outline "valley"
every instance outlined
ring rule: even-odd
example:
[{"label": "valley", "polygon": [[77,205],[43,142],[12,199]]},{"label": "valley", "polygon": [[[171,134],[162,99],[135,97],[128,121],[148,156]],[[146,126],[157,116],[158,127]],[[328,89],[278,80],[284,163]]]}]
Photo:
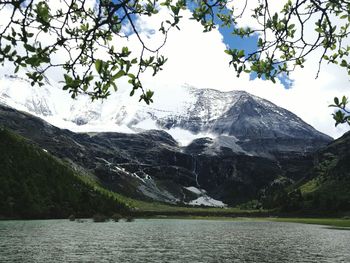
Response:
[{"label": "valley", "polygon": [[[132,113],[124,111],[124,118],[115,123],[129,128],[132,132],[93,131],[89,130],[99,120],[104,121],[112,115],[93,114],[95,107],[84,104],[84,111],[73,111],[73,116],[80,112],[79,123],[76,117],[70,120],[83,129],[85,125],[91,124],[86,131],[75,132],[57,127],[47,122],[47,116],[62,116],[53,110],[49,110],[51,104],[47,100],[51,98],[45,92],[24,100],[25,112],[9,107],[11,105],[20,108],[20,100],[3,91],[2,100],[0,107],[0,126],[15,136],[21,136],[30,144],[63,163],[68,168],[112,195],[119,196],[134,216],[162,215],[259,216],[289,213],[295,214],[332,215],[341,214],[350,211],[348,189],[350,189],[347,145],[350,140],[350,135],[346,134],[341,138],[332,142],[332,138],[319,132],[292,113],[258,97],[240,91],[224,92],[183,87],[183,92],[187,92],[193,104],[188,99],[180,103],[176,111],[168,109],[161,112],[155,108],[146,108],[142,105]],[[179,129],[192,135],[192,141],[185,144],[171,136],[172,132]],[[152,130],[147,126],[141,127],[146,122],[153,122]],[[22,165],[38,165],[26,162]],[[115,108],[119,115],[123,112]]]}]

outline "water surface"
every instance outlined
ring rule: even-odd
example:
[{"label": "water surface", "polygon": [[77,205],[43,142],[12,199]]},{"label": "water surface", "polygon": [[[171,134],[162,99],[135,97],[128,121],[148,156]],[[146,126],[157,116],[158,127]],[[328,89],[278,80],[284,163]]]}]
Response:
[{"label": "water surface", "polygon": [[296,262],[350,262],[350,231],[342,230],[333,230],[323,226],[292,223],[266,222],[250,220],[244,221],[180,220],[160,219],[140,219],[130,223],[120,222],[94,223],[90,221],[83,223],[71,222],[65,220],[15,221],[0,221],[0,262],[130,262],[174,262],[178,263],[189,262]]}]

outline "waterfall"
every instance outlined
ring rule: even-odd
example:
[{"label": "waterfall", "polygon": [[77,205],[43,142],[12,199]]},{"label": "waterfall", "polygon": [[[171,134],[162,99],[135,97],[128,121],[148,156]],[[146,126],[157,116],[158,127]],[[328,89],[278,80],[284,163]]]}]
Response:
[{"label": "waterfall", "polygon": [[197,163],[196,159],[193,154],[191,154],[192,160],[192,172],[194,173],[195,177],[196,184],[199,189],[200,189],[200,185],[198,181],[198,173],[196,172],[197,168]]}]

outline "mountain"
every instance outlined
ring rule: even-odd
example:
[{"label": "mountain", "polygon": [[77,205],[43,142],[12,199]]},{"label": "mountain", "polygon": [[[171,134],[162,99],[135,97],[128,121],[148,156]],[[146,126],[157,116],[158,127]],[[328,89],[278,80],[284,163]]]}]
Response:
[{"label": "mountain", "polygon": [[219,206],[226,204],[233,205],[244,202],[256,197],[259,191],[284,172],[275,161],[260,157],[234,153],[231,149],[222,147],[214,152],[196,152],[195,146],[181,147],[166,131],[152,130],[136,134],[112,133],[75,133],[55,127],[42,120],[27,113],[22,112],[0,105],[0,125],[14,131],[24,137],[29,139],[39,147],[70,164],[77,169],[96,176],[101,184],[107,189],[139,199],[172,203],[185,203],[197,205],[201,204]]},{"label": "mountain", "polygon": [[0,128],[0,137],[0,218],[66,218],[72,214],[81,217],[91,216],[96,213],[101,213],[110,214],[114,212],[122,213],[128,211],[127,205],[114,194],[103,189],[91,177],[74,170],[68,165],[50,154],[44,149],[34,145],[29,141],[22,137],[8,130]]},{"label": "mountain", "polygon": [[[214,90],[203,90],[190,87],[180,87],[173,96],[161,91],[151,107],[135,102],[135,98],[126,97],[121,93],[115,94],[106,101],[93,103],[86,97],[82,96],[77,100],[68,99],[66,93],[54,87],[46,86],[33,88],[23,79],[9,76],[1,80],[0,101],[4,106],[0,106],[0,124],[30,140],[53,155],[68,162],[75,168],[94,175],[105,188],[137,199],[174,203],[217,206],[235,205],[258,199],[262,191],[281,178],[285,178],[293,184],[304,178],[304,174],[313,164],[312,152],[326,146],[332,139],[316,130],[292,113],[267,101],[242,91],[221,92]],[[185,137],[187,144],[183,143]]]},{"label": "mountain", "polygon": [[215,147],[227,147],[236,152],[275,159],[283,155],[307,154],[329,143],[333,139],[328,136],[319,132],[292,113],[265,100],[243,91],[222,92],[209,89],[201,89],[185,86],[174,89],[174,96],[163,90],[158,90],[156,94],[155,103],[149,106],[136,102],[135,98],[131,98],[121,91],[112,95],[108,100],[91,103],[88,97],[82,95],[76,100],[71,100],[66,92],[49,85],[40,88],[32,87],[23,79],[13,76],[3,77],[0,92],[0,103],[31,113],[42,118],[60,128],[67,128],[76,132],[106,132],[110,131],[132,133],[153,129],[165,130],[183,145],[187,145],[194,139],[205,137],[211,138]]}]

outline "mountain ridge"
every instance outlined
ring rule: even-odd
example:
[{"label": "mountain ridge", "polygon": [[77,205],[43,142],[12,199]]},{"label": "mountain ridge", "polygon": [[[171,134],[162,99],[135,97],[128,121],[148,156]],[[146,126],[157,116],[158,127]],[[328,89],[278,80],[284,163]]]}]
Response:
[{"label": "mountain ridge", "polygon": [[[271,143],[276,144],[281,140],[284,151],[295,152],[311,152],[331,141],[332,138],[318,131],[294,114],[268,101],[243,91],[236,91],[223,92],[212,89],[199,89],[188,86],[180,87],[173,92],[177,92],[176,98],[161,92],[151,107],[145,106],[128,97],[113,95],[106,101],[93,103],[84,95],[79,100],[71,101],[65,92],[53,87],[32,88],[23,80],[10,77],[2,81],[10,82],[0,90],[0,96],[2,103],[15,108],[26,111],[38,116],[60,128],[67,128],[76,132],[102,132],[113,131],[131,133],[152,129],[158,129],[165,130],[184,146],[196,138],[207,137],[215,139],[218,146],[229,147],[233,150],[238,149],[246,154],[275,158],[277,149]],[[21,84],[20,88],[25,91],[23,96],[16,93],[16,84],[19,80]]]},{"label": "mountain ridge", "polygon": [[[153,130],[135,134],[113,133],[109,132],[92,134],[74,133],[68,130],[62,130],[49,124],[37,117],[0,105],[0,125],[18,133],[55,156],[68,162],[79,169],[95,175],[101,184],[108,189],[137,199],[175,203],[187,203],[202,197],[211,200],[219,200],[228,204],[234,204],[256,196],[258,190],[282,172],[275,161],[260,157],[249,156],[235,153],[227,148],[221,148],[215,153],[205,154],[198,152],[197,154],[180,147],[174,139],[164,131]],[[200,192],[204,194],[199,196],[188,190],[188,187],[204,188]],[[233,187],[222,190],[230,185]],[[234,188],[238,190],[232,192]]]},{"label": "mountain ridge", "polygon": [[[150,108],[137,103],[125,104],[135,99],[114,101],[112,96],[106,101],[93,104],[83,96],[81,100],[68,100],[69,106],[62,95],[64,91],[44,86],[42,91],[28,86],[24,79],[20,81],[22,86],[15,87],[17,78],[9,78],[14,87],[1,87],[0,92],[1,103],[20,109],[22,112],[0,105],[0,124],[31,140],[51,153],[96,176],[102,185],[108,189],[135,198],[172,203],[199,204],[203,201],[208,200],[207,204],[227,205],[235,205],[258,197],[258,193],[279,177],[285,177],[293,181],[299,180],[305,170],[311,167],[313,160],[310,154],[333,141],[330,137],[319,132],[292,113],[265,100],[243,91],[223,92],[211,89],[198,89],[191,87],[182,87],[175,91],[185,96],[180,101],[165,93],[165,100],[158,100]],[[111,121],[114,128],[123,127],[127,132],[117,132],[106,129],[89,130],[106,121]],[[173,131],[186,132],[189,136],[189,144],[181,144]],[[80,134],[59,127],[67,128],[67,123],[73,124],[72,120],[78,123]],[[26,112],[36,109],[36,118]],[[24,89],[23,94],[17,94],[18,89]],[[43,114],[37,114],[41,109]],[[63,100],[66,104],[60,105]]]}]

